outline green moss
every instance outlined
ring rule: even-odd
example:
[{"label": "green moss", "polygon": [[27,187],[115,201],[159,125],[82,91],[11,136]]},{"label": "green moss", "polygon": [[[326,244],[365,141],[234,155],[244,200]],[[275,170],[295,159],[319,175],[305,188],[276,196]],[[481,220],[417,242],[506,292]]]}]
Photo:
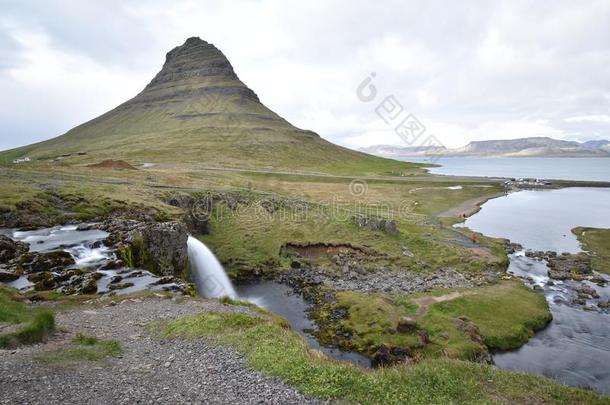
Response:
[{"label": "green moss", "polygon": [[116,253],[118,258],[125,263],[126,266],[131,268],[135,267],[135,264],[132,250],[130,246],[124,246],[117,249]]},{"label": "green moss", "polygon": [[46,363],[51,363],[59,365],[68,365],[84,361],[97,362],[101,361],[109,357],[116,357],[120,355],[122,350],[119,342],[114,340],[102,340],[95,337],[79,334],[73,340],[71,345],[54,351],[44,353],[38,356],[37,359]]},{"label": "green moss", "polygon": [[[409,303],[402,299],[383,294],[368,294],[351,291],[337,293],[336,297],[337,301],[336,305],[326,309],[326,314],[319,314],[319,316],[331,316],[338,311],[344,310],[347,314],[346,319],[342,320],[335,324],[322,321],[327,327],[322,329],[320,335],[321,339],[330,344],[338,345],[346,349],[354,350],[370,356],[374,355],[381,346],[402,348],[410,350],[421,348],[420,338],[414,333],[399,333],[397,329],[399,321],[402,317],[413,315],[416,311],[417,306]],[[344,336],[350,336],[347,340]]]},{"label": "green moss", "polygon": [[512,373],[498,369],[492,366],[447,359],[425,360],[417,364],[372,370],[366,370],[347,363],[335,362],[308,348],[307,342],[294,332],[268,319],[229,313],[208,313],[173,321],[163,327],[162,335],[168,337],[207,337],[235,347],[245,355],[250,365],[268,375],[279,378],[297,388],[305,395],[354,403],[381,404],[412,404],[485,403],[596,404],[607,403],[607,398],[598,396],[588,391],[562,386],[549,379],[530,375]]},{"label": "green moss", "polygon": [[[553,319],[544,297],[522,285],[519,281],[507,281],[492,286],[470,290],[461,297],[451,300],[434,304],[430,308],[429,313],[421,321],[423,327],[430,331],[431,336],[441,342],[440,333],[451,333],[455,326],[454,319],[461,317],[467,318],[477,326],[486,345],[493,349],[506,350],[515,349],[523,345],[537,331],[545,327]],[[468,358],[469,344],[452,336],[456,339],[449,338],[447,346],[453,346],[454,351],[459,352],[459,346],[467,346],[464,357]],[[439,325],[447,326],[439,329]]]},{"label": "green moss", "polygon": [[[428,358],[447,357],[466,360],[479,361],[486,358],[489,348],[503,350],[515,349],[523,345],[537,331],[545,327],[552,318],[544,297],[527,288],[517,281],[506,281],[491,286],[459,291],[463,295],[444,300],[441,296],[456,292],[442,290],[405,296],[398,296],[380,293],[368,294],[350,291],[337,293],[335,305],[319,304],[313,315],[320,324],[319,338],[327,344],[357,351],[372,357],[381,346],[404,349],[413,356],[419,355]],[[404,317],[417,320],[415,327],[406,331],[399,332],[399,323]],[[430,301],[423,310],[415,303],[428,298],[437,297],[439,302]]]}]

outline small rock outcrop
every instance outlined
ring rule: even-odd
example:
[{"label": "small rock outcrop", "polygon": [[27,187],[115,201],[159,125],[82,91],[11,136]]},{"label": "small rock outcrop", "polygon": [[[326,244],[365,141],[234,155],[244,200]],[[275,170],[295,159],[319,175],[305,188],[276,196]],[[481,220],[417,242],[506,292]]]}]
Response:
[{"label": "small rock outcrop", "polygon": [[375,219],[363,217],[357,217],[354,221],[358,226],[362,228],[366,228],[373,231],[378,230],[386,233],[390,235],[397,235],[399,232],[394,221],[392,220],[379,219]]},{"label": "small rock outcrop", "polygon": [[19,267],[26,273],[54,272],[58,272],[76,263],[70,253],[57,250],[59,251],[43,252],[29,252],[19,257]]},{"label": "small rock outcrop", "polygon": [[16,258],[25,253],[29,250],[29,246],[27,243],[16,241],[14,241],[10,238],[4,235],[0,235],[0,263],[5,263]]},{"label": "small rock outcrop", "polygon": [[110,219],[103,223],[99,228],[111,234],[105,243],[115,248],[120,259],[129,267],[139,267],[150,271],[158,275],[183,275],[188,266],[187,244],[188,232],[186,226],[177,222],[167,222],[161,223],[153,221],[141,221],[119,217]]}]

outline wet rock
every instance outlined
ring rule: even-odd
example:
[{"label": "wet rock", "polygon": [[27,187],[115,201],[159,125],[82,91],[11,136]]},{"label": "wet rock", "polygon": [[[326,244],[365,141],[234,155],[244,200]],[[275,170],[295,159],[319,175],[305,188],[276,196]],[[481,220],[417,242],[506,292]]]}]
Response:
[{"label": "wet rock", "polygon": [[515,253],[515,252],[523,249],[522,245],[518,244],[519,243],[514,243],[507,241],[503,246],[504,251],[508,254],[512,254]]},{"label": "wet rock", "polygon": [[127,267],[139,267],[160,275],[181,275],[187,267],[188,260],[187,251],[187,244],[188,232],[186,226],[177,222],[168,222],[160,223],[153,221],[142,222],[123,218],[114,218],[101,224],[99,228],[110,233],[110,237],[106,240],[108,244],[117,248],[117,254]]},{"label": "wet rock", "polygon": [[118,283],[123,280],[123,277],[119,275],[117,275],[112,277],[111,276],[110,282],[111,284],[115,284]]},{"label": "wet rock", "polygon": [[39,291],[47,291],[56,288],[55,276],[53,273],[46,271],[32,274],[27,277],[30,282],[34,283],[34,290]]},{"label": "wet rock", "polygon": [[3,268],[0,268],[0,282],[11,282],[17,280],[20,276],[14,272]]},{"label": "wet rock", "polygon": [[108,286],[109,290],[113,291],[116,290],[125,289],[134,286],[134,283],[128,282],[127,283],[113,284],[112,284]]},{"label": "wet rock", "polygon": [[586,299],[581,297],[578,297],[574,299],[573,298],[572,303],[574,305],[582,306],[586,305]]},{"label": "wet rock", "polygon": [[25,273],[32,273],[50,271],[55,271],[57,272],[75,264],[75,262],[70,253],[63,251],[53,251],[51,252],[32,252],[24,254],[19,258],[19,264],[23,269]]},{"label": "wet rock", "polygon": [[152,284],[157,285],[161,285],[168,284],[176,282],[175,278],[170,276],[164,276],[166,277],[162,277]]},{"label": "wet rock", "polygon": [[554,257],[549,256],[548,263],[550,269],[549,274],[550,277],[562,280],[569,279],[580,280],[584,279],[588,276],[592,275],[591,260],[590,256],[584,253],[574,254],[570,254],[564,253],[564,254]]},{"label": "wet rock", "polygon": [[4,235],[0,235],[0,263],[5,263],[25,253],[29,250],[29,244],[22,242],[18,241],[14,241],[10,238]]},{"label": "wet rock", "polygon": [[599,294],[595,291],[597,290],[585,285],[581,285],[576,287],[575,286],[574,290],[577,294],[579,298],[599,298]]},{"label": "wet rock", "polygon": [[597,304],[599,308],[604,309],[610,309],[610,302],[609,300],[603,301],[600,300]]}]

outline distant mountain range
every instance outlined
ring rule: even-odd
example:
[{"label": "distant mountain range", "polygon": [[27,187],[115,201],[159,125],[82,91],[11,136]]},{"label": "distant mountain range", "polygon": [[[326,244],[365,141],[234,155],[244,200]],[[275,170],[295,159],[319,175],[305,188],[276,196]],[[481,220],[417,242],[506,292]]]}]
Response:
[{"label": "distant mountain range", "polygon": [[359,149],[360,151],[379,156],[392,158],[426,156],[432,155],[455,156],[502,157],[610,157],[610,140],[597,140],[582,142],[558,140],[546,137],[532,137],[508,140],[475,141],[459,148],[450,149],[443,147],[427,147],[423,146],[415,147],[403,147],[387,145],[376,145]]}]

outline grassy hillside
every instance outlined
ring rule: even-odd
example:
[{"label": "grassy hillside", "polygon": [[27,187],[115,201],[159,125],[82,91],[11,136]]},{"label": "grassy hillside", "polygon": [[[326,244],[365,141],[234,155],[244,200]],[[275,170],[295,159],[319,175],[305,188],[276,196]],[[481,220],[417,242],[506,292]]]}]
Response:
[{"label": "grassy hillside", "polygon": [[[169,52],[163,68],[140,94],[99,117],[83,124],[54,139],[0,153],[0,163],[9,164],[14,158],[27,157],[36,160],[48,161],[67,154],[74,155],[62,158],[67,162],[93,163],[109,158],[126,160],[131,163],[147,162],[181,164],[198,163],[210,166],[262,168],[313,171],[332,173],[372,173],[402,175],[420,166],[371,156],[332,144],[314,133],[296,128],[262,104],[255,93],[239,80],[228,60],[217,48],[197,38],[191,38],[183,45]],[[77,152],[87,152],[87,157],[74,158]]]}]

